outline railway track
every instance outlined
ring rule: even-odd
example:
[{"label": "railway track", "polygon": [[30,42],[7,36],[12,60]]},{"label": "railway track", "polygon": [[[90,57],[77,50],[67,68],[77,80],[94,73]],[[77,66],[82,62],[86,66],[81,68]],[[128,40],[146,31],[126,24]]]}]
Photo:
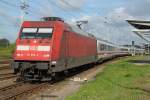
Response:
[{"label": "railway track", "polygon": [[11,60],[12,59],[0,59],[0,64],[8,64]]},{"label": "railway track", "polygon": [[4,61],[6,60],[2,61],[4,60],[0,60],[0,64],[7,64],[11,61],[8,60]]},{"label": "railway track", "polygon": [[10,68],[9,64],[4,64],[0,65],[0,70],[10,69]]},{"label": "railway track", "polygon": [[7,80],[8,79],[17,77],[17,75],[15,75],[12,73],[7,73],[5,74],[0,74],[0,81]]},{"label": "railway track", "polygon": [[9,65],[10,64],[0,64],[0,73],[1,71],[0,76],[0,81],[5,80],[16,77],[16,75],[13,75],[13,74]]},{"label": "railway track", "polygon": [[1,88],[0,89],[0,100],[14,100],[22,96],[22,95],[31,94],[35,91],[37,91],[37,90],[42,88],[42,87],[50,85],[47,83],[36,84],[32,84],[21,82],[19,83],[13,84],[9,86]]},{"label": "railway track", "polygon": [[12,60],[10,59],[0,59],[0,70],[10,69],[9,62]]},{"label": "railway track", "polygon": [[[27,97],[27,95],[32,95],[33,93],[37,93],[37,91],[39,91],[45,87],[47,88],[48,86],[54,88],[53,86],[55,85],[51,85],[47,83],[35,84],[26,83],[22,82],[18,82],[20,83],[16,83],[2,88],[0,88],[0,100],[22,100],[21,97]],[[81,71],[76,73],[75,71],[74,75],[71,75],[69,76],[73,76],[83,71],[81,69]],[[1,75],[7,75],[5,74],[0,74]],[[92,66],[91,68],[93,68]],[[10,74],[12,74],[11,72]],[[84,69],[83,70],[84,72]]]}]

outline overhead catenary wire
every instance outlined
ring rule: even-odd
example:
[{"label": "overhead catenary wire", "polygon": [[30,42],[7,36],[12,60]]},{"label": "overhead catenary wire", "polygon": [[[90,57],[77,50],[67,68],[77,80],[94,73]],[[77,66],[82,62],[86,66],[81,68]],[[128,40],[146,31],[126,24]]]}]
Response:
[{"label": "overhead catenary wire", "polygon": [[[16,5],[7,1],[1,0],[0,1],[0,2],[6,5],[6,6],[15,8],[19,9],[20,7],[20,5]],[[40,11],[35,10],[32,6],[32,11],[31,9],[27,9],[27,11],[30,11],[28,12],[35,16],[37,16],[38,15],[39,17],[39,14],[42,14],[38,12]]]},{"label": "overhead catenary wire", "polygon": [[[3,18],[6,19],[6,21],[8,21],[10,23],[14,24],[14,28],[15,26],[20,26],[20,24],[19,24],[21,22],[19,21],[20,18],[18,17],[18,21],[17,21],[17,19],[16,19],[17,17],[16,18],[15,17],[12,17],[12,15],[10,15],[10,13],[7,13],[3,11],[0,11],[1,14],[1,18]],[[17,8],[17,9],[21,7],[19,5],[16,5],[5,0],[5,1],[4,0],[0,0],[1,4],[3,4],[8,7]],[[28,9],[28,11],[30,12],[30,14],[32,14],[32,17],[33,15],[36,16],[37,18],[39,17],[36,16],[36,14],[38,15],[40,15],[41,13],[37,14],[36,11],[32,11]],[[33,10],[33,9],[32,10]],[[38,12],[38,11],[37,11]],[[19,23],[18,22],[19,22]],[[6,26],[6,25],[5,25]],[[9,26],[9,25],[8,25]],[[13,25],[12,26],[13,26]]]},{"label": "overhead catenary wire", "polygon": [[65,14],[68,13],[66,14],[72,17],[74,17],[76,16],[68,12],[70,11],[66,9],[64,9],[61,7],[55,2],[51,0],[48,0],[49,4],[53,4],[53,7],[55,4],[55,6],[61,10],[63,11],[61,12]]},{"label": "overhead catenary wire", "polygon": [[20,7],[16,5],[9,2],[5,0],[0,0],[1,3],[11,6],[16,7]]},{"label": "overhead catenary wire", "polygon": [[[41,17],[39,16],[43,14],[43,13],[38,11],[32,6],[31,6],[26,10],[30,13],[28,14],[31,14],[37,17],[37,16]],[[72,17],[74,17],[74,15],[69,13],[68,10],[61,8],[58,4],[51,0],[48,0],[49,4],[53,4],[52,7],[54,5],[58,7],[56,8],[59,8],[64,11],[61,12],[66,14],[67,12],[67,16],[68,15]],[[20,8],[20,6],[18,5],[16,5],[5,0],[4,2],[4,0],[0,0],[0,2],[10,7],[16,8]],[[41,6],[41,3],[39,2],[40,3],[36,3]],[[32,3],[34,1],[27,1]],[[62,1],[65,2],[67,1]],[[36,0],[36,2],[37,2],[37,1]],[[69,4],[68,5],[69,7]],[[31,8],[31,9],[30,10],[30,8]]]},{"label": "overhead catenary wire", "polygon": [[60,0],[60,1],[69,6],[73,8],[76,8],[68,2],[64,0]]},{"label": "overhead catenary wire", "polygon": [[[44,13],[40,12],[32,6],[30,6],[28,9],[26,9],[28,13],[29,11],[28,16],[29,14],[33,15],[38,18]],[[62,13],[66,14],[67,12],[67,16],[68,15],[72,17],[74,17],[74,15],[70,13],[69,12],[67,9],[63,9],[55,2],[51,0],[48,0],[49,4],[52,4],[49,6],[56,6],[57,8],[61,8],[59,9],[63,11],[60,13]],[[13,3],[8,2],[10,1],[4,0],[0,0],[0,2],[4,4],[8,7],[16,8],[20,8],[20,5],[17,5]],[[8,14],[8,13],[4,14],[8,16],[5,18],[6,17],[4,16],[0,16],[2,17],[6,19],[6,18],[10,17],[12,20],[15,18],[11,17],[12,16]],[[13,20],[13,24],[15,22],[15,24],[18,23],[14,21]],[[30,3],[33,3],[33,1],[30,1]],[[38,5],[41,5],[39,2]]]},{"label": "overhead catenary wire", "polygon": [[[15,27],[17,22],[18,22],[16,18],[12,17],[13,16],[9,14],[11,13],[7,13],[3,11],[0,11],[1,14],[1,18],[7,19],[5,20],[8,21],[10,23],[14,24]],[[4,2],[4,0],[0,0],[1,4],[3,4],[8,7],[16,8],[20,8],[20,6],[16,5],[5,0]],[[36,12],[34,11],[32,11],[28,9],[30,13],[33,13],[31,14],[35,16]],[[18,16],[18,21],[20,19]],[[37,14],[39,15],[42,13]],[[17,26],[19,26],[18,23]],[[32,8],[32,10],[33,10],[33,9]],[[38,11],[37,10],[37,12],[38,12]]]}]

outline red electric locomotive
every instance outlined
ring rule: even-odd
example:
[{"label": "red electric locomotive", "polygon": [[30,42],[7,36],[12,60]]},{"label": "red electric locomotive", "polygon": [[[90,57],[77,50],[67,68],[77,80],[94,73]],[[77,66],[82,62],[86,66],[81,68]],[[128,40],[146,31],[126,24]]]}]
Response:
[{"label": "red electric locomotive", "polygon": [[67,71],[69,69],[80,66],[86,64],[92,63],[97,61],[97,46],[96,40],[95,38],[86,36],[79,33],[72,29],[72,27],[66,23],[60,18],[56,17],[46,17],[45,16],[44,21],[25,21],[22,26],[18,37],[16,41],[16,47],[15,51],[13,55],[13,61],[10,66],[14,69],[14,73],[19,73],[22,79],[29,80],[51,80],[52,76],[53,78],[57,72]]}]

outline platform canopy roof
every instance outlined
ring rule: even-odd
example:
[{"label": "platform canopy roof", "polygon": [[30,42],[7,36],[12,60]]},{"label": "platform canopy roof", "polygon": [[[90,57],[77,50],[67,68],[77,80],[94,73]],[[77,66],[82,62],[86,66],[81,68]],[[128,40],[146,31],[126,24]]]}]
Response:
[{"label": "platform canopy roof", "polygon": [[[139,36],[139,37],[148,42],[150,42],[150,40],[146,38],[145,38],[145,34],[144,33],[146,32],[144,32],[140,30],[132,30],[132,32],[133,32]],[[149,33],[147,37],[146,35],[146,37],[150,38],[149,35],[150,37],[150,35]],[[146,34],[147,34],[148,33],[146,33]],[[144,35],[143,36],[143,34],[144,34]]]},{"label": "platform canopy roof", "polygon": [[134,20],[127,20],[127,22],[131,25],[137,29],[131,31],[133,31],[133,32],[137,34],[137,35],[143,39],[148,42],[150,42],[150,21]]},{"label": "platform canopy roof", "polygon": [[138,20],[128,20],[126,21],[137,29],[150,29],[150,21],[146,21]]}]

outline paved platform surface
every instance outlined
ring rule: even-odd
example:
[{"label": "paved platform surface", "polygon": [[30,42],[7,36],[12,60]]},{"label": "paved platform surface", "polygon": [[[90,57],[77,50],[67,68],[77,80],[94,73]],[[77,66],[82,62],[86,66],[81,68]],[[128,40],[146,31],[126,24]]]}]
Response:
[{"label": "paved platform surface", "polygon": [[130,60],[129,62],[135,63],[138,64],[150,64],[150,56],[142,56],[144,57],[140,60]]}]

